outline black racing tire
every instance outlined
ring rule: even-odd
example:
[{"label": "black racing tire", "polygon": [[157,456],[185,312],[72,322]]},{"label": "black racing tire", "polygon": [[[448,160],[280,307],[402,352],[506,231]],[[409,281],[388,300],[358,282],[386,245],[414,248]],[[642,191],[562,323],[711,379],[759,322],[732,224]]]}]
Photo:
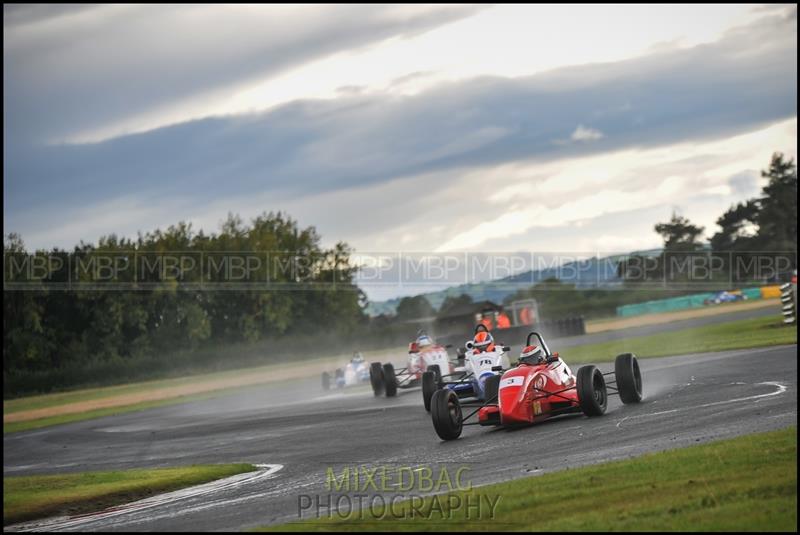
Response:
[{"label": "black racing tire", "polygon": [[616,385],[619,395],[621,401],[626,404],[637,403],[642,400],[642,379],[638,361],[634,355],[630,353],[625,353],[617,356],[615,360],[615,373]]},{"label": "black racing tire", "polygon": [[599,369],[592,365],[579,368],[577,375],[577,391],[579,402],[581,409],[586,416],[599,416],[605,413],[607,406],[607,391],[604,378]]},{"label": "black racing tire", "polygon": [[421,381],[422,385],[422,389],[423,403],[426,411],[430,412],[431,408],[431,399],[437,388],[437,380],[435,372],[429,370],[424,372],[423,372]]},{"label": "black racing tire", "polygon": [[446,389],[439,389],[433,395],[431,402],[431,415],[434,428],[438,436],[443,440],[453,440],[458,438],[462,432],[463,424],[463,416],[458,396],[452,390]]},{"label": "black racing tire", "polygon": [[443,387],[442,380],[442,375],[441,370],[439,365],[432,365],[427,367],[426,371],[430,371],[434,373],[436,382],[437,388]]},{"label": "black racing tire", "polygon": [[344,377],[344,371],[340,368],[339,368],[335,370],[336,385],[339,389],[344,387],[344,385],[340,385],[339,380],[339,379]]},{"label": "black racing tire", "polygon": [[501,376],[499,375],[492,375],[486,379],[484,384],[485,402],[488,403],[496,403],[499,401],[497,399],[499,391],[499,387]]},{"label": "black racing tire", "polygon": [[374,362],[370,364],[370,382],[374,395],[377,397],[382,395],[384,391],[384,385],[383,370],[382,365],[378,362]]},{"label": "black racing tire", "polygon": [[322,375],[322,386],[323,390],[328,391],[330,388],[330,374],[327,372],[323,372]]},{"label": "black racing tire", "polygon": [[387,397],[392,397],[396,396],[397,392],[397,381],[393,365],[391,363],[387,363],[383,365],[383,370],[384,384],[385,392]]}]

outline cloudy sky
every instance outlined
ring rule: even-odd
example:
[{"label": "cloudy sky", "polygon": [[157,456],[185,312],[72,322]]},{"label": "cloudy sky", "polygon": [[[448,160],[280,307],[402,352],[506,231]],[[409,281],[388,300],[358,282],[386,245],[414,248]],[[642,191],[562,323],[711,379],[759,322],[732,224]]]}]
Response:
[{"label": "cloudy sky", "polygon": [[129,236],[183,220],[213,232],[229,211],[250,218],[264,211],[285,210],[305,225],[316,225],[327,244],[343,239],[360,251],[623,251],[660,245],[651,227],[677,209],[713,233],[715,219],[733,203],[755,195],[762,184],[759,173],[775,150],[797,155],[797,27],[795,6],[401,6],[134,6],[4,6],[4,232],[19,232],[29,247],[67,247],[111,233]]}]

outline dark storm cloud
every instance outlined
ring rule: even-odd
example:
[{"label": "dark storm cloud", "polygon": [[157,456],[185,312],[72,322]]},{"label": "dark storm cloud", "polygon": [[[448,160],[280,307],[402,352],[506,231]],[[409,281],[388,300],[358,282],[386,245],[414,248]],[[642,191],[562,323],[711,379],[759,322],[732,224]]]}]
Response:
[{"label": "dark storm cloud", "polygon": [[[467,168],[533,157],[554,158],[634,147],[646,147],[733,135],[796,115],[796,21],[792,18],[766,17],[757,24],[730,33],[716,43],[614,63],[573,67],[525,78],[480,78],[442,86],[412,97],[358,96],[327,101],[297,101],[267,113],[200,120],[95,144],[27,149],[6,160],[6,195],[15,201],[7,204],[6,221],[13,223],[16,217],[66,204],[87,203],[128,196],[156,201],[173,198],[189,199],[197,205],[228,196],[273,192],[297,197],[437,170]],[[578,124],[602,132],[603,138],[581,142],[569,141]]]},{"label": "dark storm cloud", "polygon": [[5,131],[14,133],[14,142],[59,139],[193,97],[212,94],[252,80],[261,80],[303,62],[392,37],[413,35],[474,13],[482,8],[474,6],[333,6],[269,8],[255,5],[243,6],[150,6],[109,5],[97,7],[55,6],[5,6],[4,11],[4,77]]}]

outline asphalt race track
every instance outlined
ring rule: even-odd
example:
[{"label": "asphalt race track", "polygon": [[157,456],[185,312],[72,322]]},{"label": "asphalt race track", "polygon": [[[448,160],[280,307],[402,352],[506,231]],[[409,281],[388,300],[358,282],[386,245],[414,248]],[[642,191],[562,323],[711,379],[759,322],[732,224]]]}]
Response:
[{"label": "asphalt race track", "polygon": [[[401,390],[397,398],[375,398],[367,386],[333,393],[322,392],[317,378],[264,388],[251,388],[234,395],[4,436],[4,476],[122,468],[171,466],[198,463],[248,462],[265,465],[262,472],[214,487],[157,500],[129,510],[24,527],[31,528],[93,530],[232,530],[298,519],[300,496],[331,495],[325,484],[326,468],[331,467],[338,475],[345,466],[405,466],[415,468],[468,467],[468,483],[479,485],[570,467],[635,456],[641,453],[691,445],[717,439],[797,425],[797,345],[641,360],[645,397],[640,405],[624,406],[613,396],[603,417],[568,416],[518,430],[467,427],[458,441],[440,442],[422,405],[419,389]],[[611,371],[612,365],[600,365],[602,371]]]}]

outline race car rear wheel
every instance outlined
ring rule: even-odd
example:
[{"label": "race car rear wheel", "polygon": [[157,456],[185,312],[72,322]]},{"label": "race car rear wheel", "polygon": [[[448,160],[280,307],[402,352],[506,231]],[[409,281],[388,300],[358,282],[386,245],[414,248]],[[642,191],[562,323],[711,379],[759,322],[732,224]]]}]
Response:
[{"label": "race car rear wheel", "polygon": [[485,402],[490,403],[497,403],[498,392],[499,392],[500,375],[493,375],[486,378],[484,384]]},{"label": "race car rear wheel", "polygon": [[435,372],[431,371],[425,371],[422,376],[422,389],[423,403],[426,411],[430,412],[431,408],[431,399],[437,388],[437,380]]},{"label": "race car rear wheel", "polygon": [[576,388],[581,409],[586,416],[598,416],[605,413],[607,405],[607,392],[604,378],[599,369],[592,365],[581,367],[578,371]]},{"label": "race car rear wheel", "polygon": [[459,400],[457,395],[452,390],[446,389],[438,389],[433,395],[431,402],[431,411],[432,421],[436,432],[441,439],[446,440],[453,440],[459,437],[462,431],[463,425],[463,417]]},{"label": "race car rear wheel", "polygon": [[383,372],[385,392],[387,397],[392,397],[396,396],[397,392],[397,382],[395,373],[393,365],[391,363],[387,363],[383,365]]},{"label": "race car rear wheel", "polygon": [[376,397],[382,395],[384,390],[384,385],[383,370],[382,365],[378,362],[374,362],[370,364],[370,381],[373,391],[373,392]]},{"label": "race car rear wheel", "polygon": [[322,386],[323,390],[328,391],[330,388],[330,374],[327,372],[323,372],[322,375]]},{"label": "race car rear wheel", "polygon": [[344,371],[340,368],[339,368],[335,370],[336,387],[337,386],[338,388],[342,388],[345,386]]},{"label": "race car rear wheel", "polygon": [[615,371],[616,385],[619,395],[621,401],[626,404],[640,402],[642,398],[642,380],[638,362],[634,354],[628,353],[617,355],[615,362]]}]

